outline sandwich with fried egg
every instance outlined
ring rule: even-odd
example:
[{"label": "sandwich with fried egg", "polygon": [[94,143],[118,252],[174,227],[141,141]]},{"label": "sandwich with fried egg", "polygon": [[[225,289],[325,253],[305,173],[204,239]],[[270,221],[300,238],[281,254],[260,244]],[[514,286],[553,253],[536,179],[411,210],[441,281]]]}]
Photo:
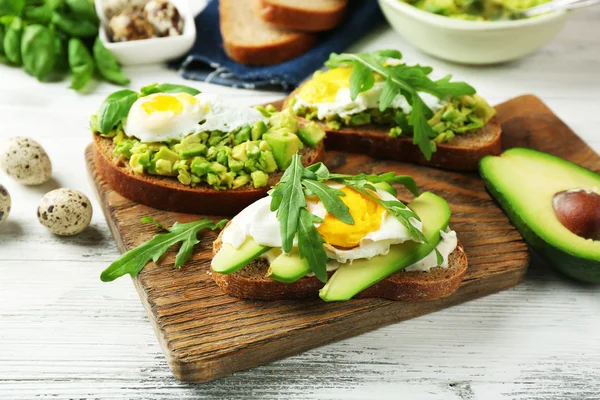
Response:
[{"label": "sandwich with fried egg", "polygon": [[501,128],[495,117],[495,111],[468,83],[452,81],[450,75],[435,80],[431,78],[432,68],[419,65],[408,66],[402,60],[402,54],[394,50],[384,50],[371,53],[351,54],[332,54],[326,64],[327,70],[319,71],[289,95],[284,104],[300,121],[313,121],[327,131],[326,148],[367,154],[379,158],[385,158],[456,170],[476,170],[480,159],[486,155],[498,155],[501,150]]},{"label": "sandwich with fried egg", "polygon": [[[213,244],[211,271],[214,280],[224,292],[237,298],[272,300],[318,297],[325,301],[341,301],[364,297],[378,297],[393,300],[431,300],[449,296],[459,287],[467,267],[467,257],[456,235],[449,225],[451,213],[447,201],[430,192],[420,193],[412,177],[389,173],[378,175],[349,175],[332,173],[321,163],[303,168],[299,155],[295,156],[279,183],[271,190],[268,196],[250,205],[230,221]],[[406,205],[396,197],[395,184],[405,185],[416,197]]]},{"label": "sandwich with fried egg", "polygon": [[117,192],[133,201],[156,208],[179,212],[220,215],[232,215],[264,196],[272,185],[276,184],[295,154],[300,154],[303,163],[309,165],[322,159],[324,155],[323,139],[326,133],[315,124],[299,122],[289,111],[277,112],[272,106],[252,108],[234,106],[214,95],[206,94],[187,86],[168,84],[151,84],[138,91],[121,90],[110,95],[91,118],[90,124],[94,140],[94,160],[96,168],[102,179]]}]

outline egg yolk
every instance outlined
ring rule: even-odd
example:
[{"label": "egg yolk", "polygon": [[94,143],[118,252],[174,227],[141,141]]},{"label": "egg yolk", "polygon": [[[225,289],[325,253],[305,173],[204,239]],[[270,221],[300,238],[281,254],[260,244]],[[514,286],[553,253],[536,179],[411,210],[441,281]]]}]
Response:
[{"label": "egg yolk", "polygon": [[302,86],[298,93],[298,97],[305,101],[313,104],[334,102],[338,91],[343,88],[348,88],[350,76],[352,72],[352,67],[341,67],[328,70],[314,77]]},{"label": "egg yolk", "polygon": [[371,232],[378,230],[381,224],[384,208],[373,200],[354,190],[344,186],[342,190],[346,195],[339,198],[348,206],[350,213],[354,220],[354,225],[349,225],[341,221],[331,214],[326,214],[324,221],[318,228],[318,230],[323,239],[329,244],[337,247],[350,248],[358,246],[362,238]]},{"label": "egg yolk", "polygon": [[185,93],[178,93],[177,95],[159,94],[152,96],[150,96],[143,102],[142,107],[146,114],[151,114],[157,112],[163,113],[166,112],[170,112],[174,114],[179,114],[183,112],[184,108],[184,103],[191,104],[197,103],[197,99],[189,94]]}]

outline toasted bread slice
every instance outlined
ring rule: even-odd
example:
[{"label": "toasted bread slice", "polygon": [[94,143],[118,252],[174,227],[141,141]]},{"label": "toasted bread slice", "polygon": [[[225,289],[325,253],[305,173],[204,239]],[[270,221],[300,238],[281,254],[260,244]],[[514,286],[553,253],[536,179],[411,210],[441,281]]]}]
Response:
[{"label": "toasted bread slice", "polygon": [[[416,271],[412,272],[400,271],[362,291],[354,298],[385,298],[391,300],[413,301],[424,300],[433,300],[449,296],[458,289],[468,266],[467,257],[462,246],[459,242],[457,248],[448,256],[449,268],[434,267],[428,272]],[[317,297],[324,284],[315,277],[304,277],[293,283],[287,284],[270,279],[266,275],[269,266],[267,260],[260,258],[255,260],[241,270],[232,274],[222,274],[211,271],[213,279],[224,292],[232,296],[244,299],[274,300],[295,299]],[[213,256],[215,256],[222,246],[222,231],[213,245]]]},{"label": "toasted bread slice", "polygon": [[348,4],[348,0],[304,0],[300,2],[296,0],[260,0],[259,15],[263,20],[281,27],[300,31],[311,32],[325,31],[336,27],[343,19]]},{"label": "toasted bread slice", "polygon": [[[137,174],[130,168],[128,160],[113,154],[114,145],[111,139],[94,134],[94,161],[98,171],[106,183],[117,192],[130,200],[159,209],[178,212],[208,215],[234,215],[250,204],[267,195],[267,191],[278,182],[282,172],[269,174],[268,186],[256,189],[249,184],[236,189],[224,190],[217,190],[206,184],[201,184],[195,187],[183,185],[176,178],[146,174]],[[316,148],[304,147],[301,151],[303,165],[309,165],[323,160],[325,151],[322,141]]]},{"label": "toasted bread slice", "polygon": [[294,58],[304,53],[316,43],[317,37],[311,34],[293,31],[270,24],[262,20],[258,15],[259,0],[220,0],[219,6],[220,16],[220,27],[225,51],[230,58],[237,62],[248,65],[268,65],[280,63]]},{"label": "toasted bread slice", "polygon": [[[413,144],[412,138],[394,138],[389,136],[390,126],[368,124],[355,127],[343,127],[339,130],[332,130],[324,123],[316,121],[327,133],[326,142],[327,148],[331,150],[340,150],[365,154],[375,157],[391,159],[399,161],[410,162],[452,170],[466,171],[477,170],[481,158],[487,155],[499,155],[501,151],[501,128],[496,118],[492,118],[484,127],[474,131],[458,135],[451,141],[437,145],[437,150],[428,162],[418,147]],[[283,102],[283,109],[287,108],[289,101],[296,95],[298,88]]]}]

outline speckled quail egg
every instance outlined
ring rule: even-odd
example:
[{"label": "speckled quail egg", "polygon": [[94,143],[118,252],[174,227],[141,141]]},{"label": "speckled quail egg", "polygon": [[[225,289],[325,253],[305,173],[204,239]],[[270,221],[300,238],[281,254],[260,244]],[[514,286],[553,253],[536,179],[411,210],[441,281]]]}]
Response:
[{"label": "speckled quail egg", "polygon": [[177,8],[167,0],[151,0],[144,6],[144,13],[145,17],[153,26],[158,35],[162,37],[167,36],[176,36],[182,34],[184,21]]},{"label": "speckled quail egg", "polygon": [[134,8],[140,9],[144,7],[148,0],[102,0],[102,4],[105,16],[108,19],[112,18],[112,17],[121,13],[127,9]]},{"label": "speckled quail egg", "polygon": [[46,152],[39,143],[30,138],[16,136],[18,137],[12,137],[0,143],[0,167],[5,173],[19,182],[26,185],[38,185],[46,182],[51,178],[52,172],[52,164]]},{"label": "speckled quail egg", "polygon": [[108,25],[110,37],[113,42],[120,42],[147,39],[156,35],[153,25],[145,19],[142,10],[129,9],[118,15],[111,18]]},{"label": "speckled quail egg", "polygon": [[6,221],[10,213],[12,201],[9,193],[4,186],[0,184],[0,225]]},{"label": "speckled quail egg", "polygon": [[90,223],[93,213],[91,204],[88,198],[82,192],[72,189],[60,188],[47,193],[41,200],[38,206],[37,215],[40,223],[46,227],[55,234],[63,236],[68,236],[75,235],[83,231]]}]

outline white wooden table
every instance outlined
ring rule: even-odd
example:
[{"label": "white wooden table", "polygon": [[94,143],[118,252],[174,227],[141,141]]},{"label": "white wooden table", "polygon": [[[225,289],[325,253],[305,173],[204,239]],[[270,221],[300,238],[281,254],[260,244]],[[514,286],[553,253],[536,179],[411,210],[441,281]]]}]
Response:
[{"label": "white wooden table", "polygon": [[[50,155],[55,169],[53,181],[40,187],[24,187],[0,174],[0,180],[13,195],[13,210],[8,222],[0,228],[0,399],[190,399],[197,398],[220,399],[246,398],[361,399],[600,399],[600,288],[567,280],[535,261],[525,283],[511,290],[379,330],[202,385],[184,385],[172,377],[131,280],[124,278],[109,284],[100,282],[99,273],[119,255],[95,198],[92,226],[80,236],[65,239],[53,236],[37,222],[36,204],[44,193],[57,187],[77,188],[94,197],[84,166],[83,150],[90,141],[87,118],[115,87],[101,83],[91,95],[80,95],[67,89],[68,82],[41,84],[18,69],[0,66],[0,139],[15,135],[28,135],[41,142]],[[591,8],[574,15],[554,42],[533,55],[516,62],[491,67],[465,67],[446,63],[418,53],[387,27],[382,27],[354,46],[353,51],[392,47],[403,50],[407,61],[428,64],[470,82],[493,104],[527,92],[538,95],[573,129],[600,153],[600,8]],[[279,99],[281,93],[238,90],[198,83],[200,89],[220,93],[238,105],[249,105]],[[126,69],[134,89],[155,81],[183,82],[175,73],[159,66]]]}]

